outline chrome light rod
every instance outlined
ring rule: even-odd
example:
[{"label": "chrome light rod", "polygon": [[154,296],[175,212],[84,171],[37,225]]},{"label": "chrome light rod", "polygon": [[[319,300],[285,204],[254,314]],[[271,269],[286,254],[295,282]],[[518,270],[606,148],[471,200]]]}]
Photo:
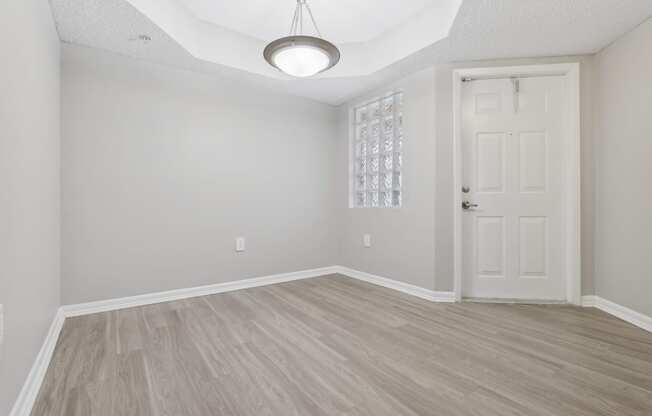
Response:
[{"label": "chrome light rod", "polygon": [[495,76],[479,77],[475,78],[471,77],[465,77],[461,78],[461,82],[467,82],[487,80],[518,79],[534,78],[551,77],[557,77],[565,75],[560,73],[558,74],[521,74],[506,76]]}]

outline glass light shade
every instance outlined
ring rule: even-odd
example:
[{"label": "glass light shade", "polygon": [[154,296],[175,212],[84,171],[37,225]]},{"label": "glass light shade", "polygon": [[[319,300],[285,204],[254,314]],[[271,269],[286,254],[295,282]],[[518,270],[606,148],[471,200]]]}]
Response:
[{"label": "glass light shade", "polygon": [[287,47],[280,50],[274,54],[273,59],[274,65],[283,72],[296,77],[307,77],[312,76],[324,70],[329,66],[330,60],[328,55],[321,50],[311,46],[301,45]]},{"label": "glass light shade", "polygon": [[338,63],[340,58],[340,52],[333,44],[323,39],[304,35],[297,35],[278,39],[267,45],[263,53],[264,57],[272,66],[289,75],[296,77],[309,77],[329,69]]}]

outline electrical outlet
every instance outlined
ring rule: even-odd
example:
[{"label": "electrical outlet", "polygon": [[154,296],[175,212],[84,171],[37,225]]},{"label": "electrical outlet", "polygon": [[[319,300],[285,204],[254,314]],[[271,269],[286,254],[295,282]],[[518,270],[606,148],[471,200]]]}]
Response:
[{"label": "electrical outlet", "polygon": [[244,252],[245,250],[245,238],[243,237],[238,237],[236,238],[235,251],[238,252]]},{"label": "electrical outlet", "polygon": [[363,244],[365,248],[367,248],[371,247],[371,238],[370,234],[364,234],[363,237]]}]

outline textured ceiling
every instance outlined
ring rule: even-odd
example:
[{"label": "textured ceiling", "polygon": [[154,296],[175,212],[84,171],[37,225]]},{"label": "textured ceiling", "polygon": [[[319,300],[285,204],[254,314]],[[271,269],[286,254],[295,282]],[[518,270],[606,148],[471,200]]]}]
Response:
[{"label": "textured ceiling", "polygon": [[[441,0],[355,0],[309,0],[308,3],[315,17],[321,32],[333,42],[344,43],[368,41],[406,21],[427,7]],[[231,29],[268,42],[274,39],[287,34],[296,4],[296,0],[249,0],[227,1],[205,0],[178,0],[199,19]]]},{"label": "textured ceiling", "polygon": [[463,2],[449,36],[451,44],[451,59],[456,61],[465,60],[536,56],[553,56],[596,53],[622,35],[648,18],[652,15],[652,0],[469,0]]},{"label": "textured ceiling", "polygon": [[[436,63],[485,59],[591,54],[596,52],[652,15],[652,0],[464,0],[460,8],[448,38],[430,45],[380,70],[363,76],[304,79],[277,79],[198,59],[125,0],[52,0],[53,11],[61,39],[66,42],[102,49],[137,58],[148,60],[176,68],[208,73],[332,104],[338,104],[386,81]],[[153,41],[145,43],[131,40],[143,33],[150,35]]]}]

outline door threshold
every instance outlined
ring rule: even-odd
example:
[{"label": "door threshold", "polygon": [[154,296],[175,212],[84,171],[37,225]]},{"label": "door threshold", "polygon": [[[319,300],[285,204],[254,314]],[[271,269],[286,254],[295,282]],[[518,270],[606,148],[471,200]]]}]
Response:
[{"label": "door threshold", "polygon": [[485,298],[463,297],[461,302],[474,303],[484,303],[507,304],[516,304],[549,305],[564,305],[568,303],[563,300],[553,300],[531,299],[523,299],[501,298]]}]

